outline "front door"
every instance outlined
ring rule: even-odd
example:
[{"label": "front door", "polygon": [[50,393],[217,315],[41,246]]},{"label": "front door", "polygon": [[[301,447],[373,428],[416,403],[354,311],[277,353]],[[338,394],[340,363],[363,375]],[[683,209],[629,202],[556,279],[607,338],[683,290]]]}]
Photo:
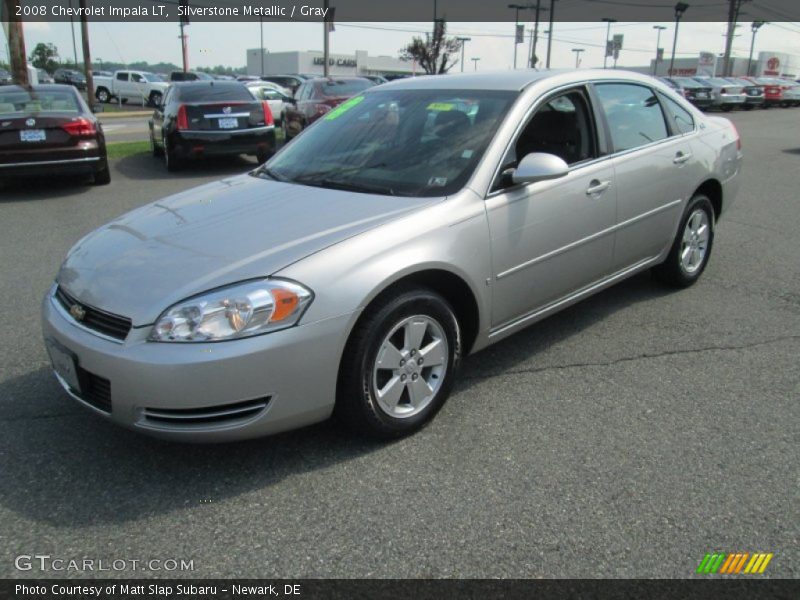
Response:
[{"label": "front door", "polygon": [[601,157],[601,146],[589,97],[585,89],[578,87],[547,99],[536,111],[514,141],[501,170],[513,167],[525,155],[531,152],[547,152],[561,157],[572,168],[564,178],[525,185],[512,185],[500,176],[486,202],[491,238],[494,273],[492,323],[494,329],[504,326],[527,314],[547,306],[603,278],[609,273],[614,249],[613,231],[616,220],[616,189],[611,159]]}]

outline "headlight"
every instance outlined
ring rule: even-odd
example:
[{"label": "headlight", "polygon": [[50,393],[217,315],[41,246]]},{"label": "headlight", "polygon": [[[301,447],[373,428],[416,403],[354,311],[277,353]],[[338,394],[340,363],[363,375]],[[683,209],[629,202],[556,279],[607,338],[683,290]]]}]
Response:
[{"label": "headlight", "polygon": [[149,341],[174,342],[194,342],[227,340],[253,336],[293,326],[297,323],[312,299],[311,291],[296,283],[279,280],[258,280],[218,289],[183,301],[166,310],[156,322],[149,337]]}]

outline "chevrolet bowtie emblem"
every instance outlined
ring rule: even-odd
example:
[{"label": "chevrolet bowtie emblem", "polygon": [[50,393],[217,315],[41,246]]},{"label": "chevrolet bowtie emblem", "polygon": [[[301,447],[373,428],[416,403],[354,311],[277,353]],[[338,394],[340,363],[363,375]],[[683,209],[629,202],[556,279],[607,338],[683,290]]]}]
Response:
[{"label": "chevrolet bowtie emblem", "polygon": [[85,309],[79,304],[73,304],[69,309],[69,313],[74,319],[78,321],[82,321],[85,317],[86,313]]}]

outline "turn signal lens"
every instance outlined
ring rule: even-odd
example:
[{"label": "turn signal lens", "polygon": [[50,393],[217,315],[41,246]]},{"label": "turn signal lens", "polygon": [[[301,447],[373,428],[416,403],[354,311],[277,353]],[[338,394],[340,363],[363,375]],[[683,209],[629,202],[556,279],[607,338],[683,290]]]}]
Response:
[{"label": "turn signal lens", "polygon": [[186,130],[189,128],[186,107],[185,105],[180,105],[178,111],[176,121],[176,128],[179,130]]},{"label": "turn signal lens", "polygon": [[80,117],[62,125],[62,129],[72,136],[77,137],[92,137],[96,135],[96,129],[94,123],[88,119]]},{"label": "turn signal lens", "polygon": [[273,115],[268,103],[265,101],[262,102],[264,115],[265,124],[269,126],[270,125],[274,125],[274,120]]},{"label": "turn signal lens", "polygon": [[271,320],[274,322],[282,321],[290,316],[296,309],[300,299],[296,293],[288,289],[280,288],[270,290],[275,304]]}]

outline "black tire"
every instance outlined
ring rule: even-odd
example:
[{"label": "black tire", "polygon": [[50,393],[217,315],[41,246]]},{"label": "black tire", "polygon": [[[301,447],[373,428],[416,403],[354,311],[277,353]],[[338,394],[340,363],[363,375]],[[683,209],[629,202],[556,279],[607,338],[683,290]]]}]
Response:
[{"label": "black tire", "polygon": [[257,161],[260,165],[266,162],[271,158],[274,153],[271,151],[262,151],[257,153],[256,157]]},{"label": "black tire", "polygon": [[755,107],[751,104],[747,104],[743,106],[744,110],[749,111],[753,109]]},{"label": "black tire", "polygon": [[101,103],[106,103],[110,102],[111,98],[110,92],[105,88],[101,87],[97,89],[95,95],[97,100]]},{"label": "black tire", "polygon": [[[689,202],[681,219],[679,227],[669,253],[665,261],[652,269],[654,276],[662,282],[673,287],[684,288],[691,286],[698,280],[704,271],[710,258],[713,247],[715,216],[714,210],[709,198],[702,194],[696,194]],[[687,272],[682,263],[681,254],[684,249],[684,234],[689,218],[698,210],[705,211],[708,221],[709,235],[704,256],[698,267],[692,272]]]},{"label": "black tire", "polygon": [[285,143],[289,142],[292,138],[292,137],[289,132],[288,125],[288,120],[284,118],[282,123],[282,127],[284,134],[284,143]]},{"label": "black tire", "polygon": [[[340,368],[334,413],[337,418],[356,433],[379,439],[393,439],[408,435],[420,429],[430,421],[442,407],[450,393],[459,367],[462,353],[460,328],[454,312],[448,302],[438,294],[429,289],[412,286],[403,286],[394,288],[377,299],[367,309],[352,333],[345,347]],[[373,371],[382,345],[387,335],[406,318],[420,315],[435,322],[443,332],[448,344],[447,353],[447,363],[438,389],[422,410],[410,416],[396,418],[380,406],[377,399],[373,377]],[[408,399],[408,392],[404,390],[402,398]],[[400,384],[408,390],[410,379],[408,384]]]},{"label": "black tire", "polygon": [[158,107],[163,97],[162,93],[153,91],[150,95],[149,100],[150,106],[154,107]]},{"label": "black tire", "polygon": [[110,170],[106,161],[103,166],[100,170],[94,172],[93,179],[94,185],[100,186],[101,185],[106,185],[110,184],[111,180]]},{"label": "black tire", "polygon": [[725,112],[730,112],[733,108],[733,106],[731,105],[722,105],[721,109]]},{"label": "black tire", "polygon": [[163,155],[165,163],[165,166],[168,172],[178,172],[183,166],[183,161],[175,153],[173,149],[171,149],[166,137],[163,140]]},{"label": "black tire", "polygon": [[162,147],[156,144],[154,136],[152,130],[150,132],[150,140],[149,138],[151,149],[152,155],[155,157],[163,157],[164,152]]}]

